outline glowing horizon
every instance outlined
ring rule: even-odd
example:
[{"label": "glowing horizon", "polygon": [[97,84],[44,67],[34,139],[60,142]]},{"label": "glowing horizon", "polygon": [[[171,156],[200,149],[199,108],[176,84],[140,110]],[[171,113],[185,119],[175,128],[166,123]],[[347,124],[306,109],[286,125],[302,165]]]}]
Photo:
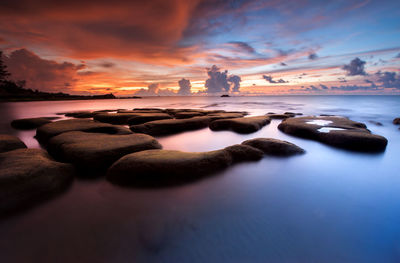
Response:
[{"label": "glowing horizon", "polygon": [[179,0],[167,1],[155,0],[139,3],[132,1],[70,3],[65,1],[36,4],[31,0],[18,1],[3,1],[0,5],[0,48],[5,54],[5,62],[15,80],[27,79],[27,88],[75,94],[97,94],[112,93],[118,96],[147,95],[173,95],[179,91],[178,81],[184,78],[190,81],[192,93],[196,95],[228,93],[221,82],[214,82],[210,88],[206,88],[207,69],[216,64],[221,73],[228,69],[226,77],[237,76],[229,82],[231,94],[234,85],[240,83],[239,92],[232,93],[242,95],[305,94],[400,94],[400,3],[396,1],[352,1],[327,3],[320,1],[223,1],[203,0],[189,1]]}]

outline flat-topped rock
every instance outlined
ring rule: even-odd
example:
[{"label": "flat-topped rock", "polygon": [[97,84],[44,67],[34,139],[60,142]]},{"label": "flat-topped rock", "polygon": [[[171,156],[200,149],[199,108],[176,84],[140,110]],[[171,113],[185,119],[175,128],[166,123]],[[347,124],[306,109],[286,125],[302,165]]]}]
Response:
[{"label": "flat-topped rock", "polygon": [[337,147],[351,150],[369,152],[379,152],[385,150],[387,143],[387,139],[381,136],[372,134],[363,123],[352,121],[346,118],[338,116],[307,116],[309,117],[289,118],[281,122],[278,127],[283,132],[296,136],[315,140]]},{"label": "flat-topped rock", "polygon": [[151,136],[143,134],[114,135],[98,133],[90,133],[79,131],[73,131],[69,132],[66,132],[51,138],[47,144],[47,149],[50,154],[58,160],[71,163],[82,169],[101,170],[109,167],[112,163],[116,161],[124,155],[140,151],[152,149],[160,149],[161,145]]},{"label": "flat-topped rock", "polygon": [[253,161],[261,159],[263,154],[262,152],[249,146],[241,145],[234,145],[224,149],[207,152],[186,152],[167,150],[148,150],[126,155],[113,164],[108,170],[107,175],[107,179],[114,183],[125,185],[148,186],[160,186],[178,184],[189,182],[216,172],[226,168],[236,162],[243,161]]},{"label": "flat-topped rock", "polygon": [[45,124],[53,122],[51,121],[59,118],[57,117],[40,117],[38,118],[26,118],[13,120],[11,123],[11,126],[16,129],[24,130],[35,129]]},{"label": "flat-topped rock", "polygon": [[157,108],[135,108],[132,110],[136,112],[149,113],[165,113],[166,111],[165,109]]},{"label": "flat-topped rock", "polygon": [[118,134],[131,134],[130,130],[124,127],[98,122],[92,120],[80,119],[71,119],[69,120],[63,120],[50,123],[44,125],[38,128],[36,132],[36,137],[41,143],[45,143],[50,138],[65,132],[74,131],[81,131],[97,133]]},{"label": "flat-topped rock", "polygon": [[65,112],[57,113],[57,115],[65,115],[66,117],[81,118],[92,118],[98,112],[94,112],[87,110],[80,110],[82,111],[77,111]]},{"label": "flat-topped rock", "polygon": [[172,118],[169,114],[163,113],[140,113],[140,115],[133,117],[132,116],[129,120],[128,118],[128,123],[129,125],[133,125],[142,124],[151,121],[161,120],[168,119],[172,119]]},{"label": "flat-topped rock", "polygon": [[194,130],[203,128],[207,127],[211,119],[205,116],[203,117],[196,117],[185,119],[170,119],[153,121],[138,125],[134,125],[130,126],[131,130],[138,133],[143,133],[153,135],[163,135],[177,133],[185,131]]},{"label": "flat-topped rock", "polygon": [[254,138],[256,139],[247,140],[241,143],[244,145],[250,146],[258,149],[268,155],[279,156],[289,156],[306,153],[305,152],[302,148],[301,148],[294,144],[289,142],[271,138]]},{"label": "flat-topped rock", "polygon": [[398,125],[400,125],[400,118],[396,118],[393,120],[393,124]]},{"label": "flat-topped rock", "polygon": [[4,134],[0,134],[0,153],[14,150],[16,149],[27,148],[25,144],[19,138],[15,136]]},{"label": "flat-topped rock", "polygon": [[38,149],[18,149],[4,153],[0,153],[0,215],[14,210],[27,207],[52,196],[62,191],[69,185],[74,173],[74,169],[72,165],[54,161],[50,157],[44,150]]},{"label": "flat-topped rock", "polygon": [[209,126],[211,130],[217,131],[220,130],[230,130],[234,131],[238,133],[251,133],[257,131],[263,127],[264,126],[270,123],[270,118],[267,116],[255,116],[253,117],[247,117],[228,119],[224,119],[212,121]]}]

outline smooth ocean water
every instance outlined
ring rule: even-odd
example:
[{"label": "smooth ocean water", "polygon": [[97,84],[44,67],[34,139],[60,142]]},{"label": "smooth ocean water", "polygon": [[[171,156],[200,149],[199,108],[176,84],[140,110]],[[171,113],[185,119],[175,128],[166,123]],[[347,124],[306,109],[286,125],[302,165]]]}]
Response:
[{"label": "smooth ocean water", "polygon": [[[64,111],[146,107],[191,108],[245,110],[254,115],[270,112],[282,113],[286,111],[302,112],[306,115],[333,114],[346,116],[365,123],[372,132],[385,136],[389,141],[386,151],[380,154],[355,153],[330,147],[314,141],[288,136],[277,129],[280,120],[274,120],[260,131],[247,135],[240,135],[229,131],[213,132],[207,128],[200,130],[158,138],[164,149],[174,149],[186,151],[206,151],[222,148],[254,137],[271,137],[293,142],[308,151],[305,155],[288,158],[266,157],[260,161],[239,164],[209,178],[183,186],[160,189],[140,189],[122,188],[110,184],[102,178],[98,180],[77,179],[66,193],[19,215],[0,221],[0,262],[236,262],[400,262],[400,130],[391,121],[400,115],[400,96],[271,96],[267,97],[159,97],[136,100],[108,100],[0,103],[0,132],[18,135],[30,147],[40,147],[33,138],[34,131],[15,131],[8,124],[15,118],[51,116]],[[378,126],[369,121],[380,121],[384,126]]]}]

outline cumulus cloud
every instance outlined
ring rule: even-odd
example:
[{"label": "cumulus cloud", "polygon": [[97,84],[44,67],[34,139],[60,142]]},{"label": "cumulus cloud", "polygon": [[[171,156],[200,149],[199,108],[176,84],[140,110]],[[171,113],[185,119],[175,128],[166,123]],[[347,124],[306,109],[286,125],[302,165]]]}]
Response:
[{"label": "cumulus cloud", "polygon": [[141,89],[135,92],[134,94],[137,96],[172,96],[177,94],[172,90],[170,89],[160,89],[158,83],[153,83],[149,85],[148,85],[147,89]]},{"label": "cumulus cloud", "polygon": [[239,92],[240,88],[240,86],[241,78],[239,76],[235,75],[231,75],[230,77],[229,75],[228,82],[231,82],[233,84],[232,91],[233,92]]},{"label": "cumulus cloud", "polygon": [[289,82],[282,79],[274,80],[273,80],[272,76],[266,75],[261,76],[267,81],[270,83],[274,84],[279,83],[287,83]]},{"label": "cumulus cloud", "polygon": [[180,87],[178,93],[180,95],[190,95],[191,93],[191,85],[190,80],[187,80],[183,78],[182,79],[178,81],[179,87]]},{"label": "cumulus cloud", "polygon": [[364,69],[364,67],[366,63],[367,62],[363,61],[357,57],[358,58],[353,59],[349,64],[343,66],[342,69],[346,71],[348,76],[364,75],[368,75],[367,74]]},{"label": "cumulus cloud", "polygon": [[310,53],[308,57],[308,59],[313,60],[317,59],[318,57],[319,56],[315,53]]},{"label": "cumulus cloud", "polygon": [[233,88],[232,91],[235,92],[239,92],[241,79],[239,76],[233,75],[232,75],[228,77],[228,71],[226,70],[221,72],[219,68],[215,65],[211,66],[213,67],[207,69],[207,73],[209,77],[206,81],[205,83],[206,91],[207,93],[228,92],[230,91],[231,84],[233,84]]},{"label": "cumulus cloud", "polygon": [[380,82],[382,87],[385,88],[389,88],[400,89],[400,74],[395,72],[383,72],[379,71],[374,75],[378,76],[378,80],[376,81]]},{"label": "cumulus cloud", "polygon": [[77,80],[76,78],[79,70],[84,69],[86,65],[80,64],[76,64],[65,62],[60,63],[52,60],[43,59],[34,53],[25,49],[20,49],[12,52],[7,56],[4,59],[13,80],[26,80],[26,87],[43,91],[67,91],[72,88]]}]

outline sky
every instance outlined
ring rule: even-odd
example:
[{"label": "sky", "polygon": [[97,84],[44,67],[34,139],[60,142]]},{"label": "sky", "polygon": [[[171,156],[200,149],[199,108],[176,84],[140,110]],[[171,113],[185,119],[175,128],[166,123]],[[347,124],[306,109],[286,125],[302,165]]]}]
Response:
[{"label": "sky", "polygon": [[281,0],[264,1],[254,0],[113,0],[82,1],[64,0],[1,0],[0,5],[0,48],[4,53],[3,59],[14,80],[26,80],[26,87],[46,91],[85,95],[111,93],[118,96],[218,95],[227,93],[246,96],[300,94],[400,94],[400,1],[348,0],[343,1]]}]

